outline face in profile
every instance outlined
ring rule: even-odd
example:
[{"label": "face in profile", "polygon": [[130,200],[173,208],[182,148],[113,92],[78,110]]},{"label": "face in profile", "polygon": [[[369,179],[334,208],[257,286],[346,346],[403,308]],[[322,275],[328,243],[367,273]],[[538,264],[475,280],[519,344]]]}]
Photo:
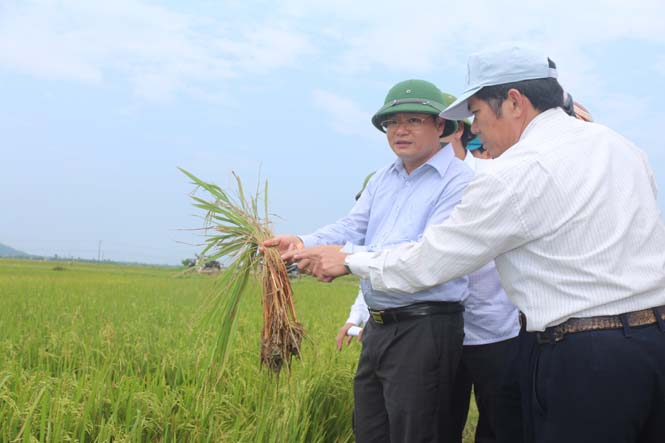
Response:
[{"label": "face in profile", "polygon": [[482,141],[484,149],[489,152],[490,158],[497,158],[504,152],[519,140],[520,133],[519,126],[511,117],[510,108],[510,103],[508,99],[504,100],[500,109],[500,116],[496,114],[488,102],[471,96],[468,102],[469,111],[473,114],[474,118],[471,128],[472,132],[478,135]]}]

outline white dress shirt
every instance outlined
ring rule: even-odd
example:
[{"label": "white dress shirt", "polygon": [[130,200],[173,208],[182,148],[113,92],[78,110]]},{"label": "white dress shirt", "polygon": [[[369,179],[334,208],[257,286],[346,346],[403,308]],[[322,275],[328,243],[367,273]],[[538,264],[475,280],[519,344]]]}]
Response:
[{"label": "white dress shirt", "polygon": [[472,181],[449,219],[441,224],[428,226],[420,241],[377,253],[360,253],[347,256],[347,263],[354,273],[370,280],[375,289],[410,293],[470,273],[494,258],[505,290],[515,305],[527,315],[527,329],[538,332],[571,318],[618,314],[665,304],[665,230],[655,198],[656,190],[655,180],[644,153],[626,139],[602,125],[583,122],[568,116],[559,108],[542,113],[532,120],[517,142]]},{"label": "white dress shirt", "polygon": [[506,340],[517,336],[520,328],[517,309],[508,298],[501,284],[494,260],[469,274],[469,295],[464,301],[464,330],[465,334],[463,343],[465,346],[484,345]]},{"label": "white dress shirt", "polygon": [[363,295],[362,290],[359,290],[356,298],[353,304],[350,309],[349,316],[346,323],[351,323],[357,326],[364,326],[369,319],[369,314],[368,307],[364,299]]}]

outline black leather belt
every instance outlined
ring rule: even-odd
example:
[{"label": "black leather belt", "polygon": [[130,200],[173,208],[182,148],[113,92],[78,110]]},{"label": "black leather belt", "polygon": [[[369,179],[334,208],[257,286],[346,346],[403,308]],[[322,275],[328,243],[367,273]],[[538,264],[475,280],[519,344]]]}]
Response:
[{"label": "black leather belt", "polygon": [[561,324],[547,328],[544,332],[538,332],[537,337],[538,343],[542,344],[547,343],[555,343],[561,341],[568,334],[596,330],[620,329],[626,327],[636,327],[643,326],[665,321],[665,306],[660,306],[637,311],[629,312],[624,314],[609,316],[600,316],[584,318],[571,318]]},{"label": "black leather belt", "polygon": [[379,310],[369,309],[370,314],[375,323],[382,325],[394,323],[401,321],[432,315],[451,314],[463,312],[464,308],[461,302],[422,302],[402,307]]}]

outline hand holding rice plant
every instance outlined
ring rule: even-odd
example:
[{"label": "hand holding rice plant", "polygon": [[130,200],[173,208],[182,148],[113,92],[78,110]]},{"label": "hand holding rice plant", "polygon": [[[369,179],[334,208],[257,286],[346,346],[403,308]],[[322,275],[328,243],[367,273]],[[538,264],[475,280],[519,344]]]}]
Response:
[{"label": "hand holding rice plant", "polygon": [[212,199],[208,200],[192,195],[194,206],[205,210],[205,246],[200,255],[210,261],[223,257],[232,260],[221,276],[221,289],[212,296],[206,309],[204,323],[210,325],[221,325],[211,358],[225,362],[239,304],[248,280],[261,274],[263,293],[263,326],[261,336],[261,361],[278,376],[285,362],[289,367],[292,356],[299,357],[303,328],[297,320],[293,302],[293,293],[285,265],[277,248],[265,248],[259,255],[259,247],[264,241],[273,237],[268,217],[268,189],[266,181],[263,197],[263,218],[259,212],[259,191],[250,197],[245,196],[240,178],[234,173],[237,186],[237,199],[214,184],[205,182],[183,169],[179,168],[193,183],[207,192]]}]

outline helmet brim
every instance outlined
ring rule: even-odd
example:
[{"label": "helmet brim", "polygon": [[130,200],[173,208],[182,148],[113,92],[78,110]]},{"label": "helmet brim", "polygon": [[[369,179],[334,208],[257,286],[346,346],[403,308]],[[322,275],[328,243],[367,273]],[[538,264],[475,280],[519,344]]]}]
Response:
[{"label": "helmet brim", "polygon": [[[426,114],[435,116],[439,116],[440,112],[445,108],[442,104],[430,101],[423,101],[423,103],[389,103],[383,106],[372,118],[372,124],[379,130],[385,133],[384,129],[381,127],[381,123],[387,116],[399,113],[411,113]],[[445,119],[445,123],[443,132],[439,137],[445,137],[454,133],[457,129],[457,122]]]}]

